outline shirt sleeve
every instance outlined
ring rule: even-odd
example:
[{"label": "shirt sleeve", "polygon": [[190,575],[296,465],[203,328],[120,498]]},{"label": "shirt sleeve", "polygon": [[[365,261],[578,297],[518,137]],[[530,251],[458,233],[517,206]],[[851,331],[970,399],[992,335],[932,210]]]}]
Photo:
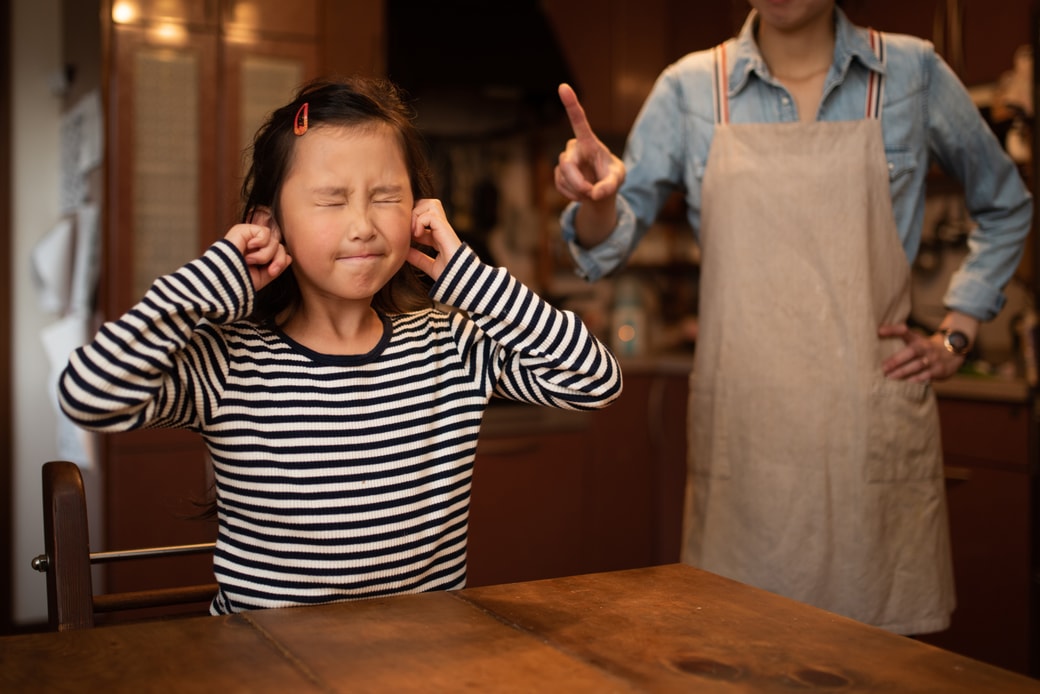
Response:
[{"label": "shirt sleeve", "polygon": [[1017,167],[1004,150],[955,74],[932,50],[924,56],[929,77],[928,92],[929,146],[938,163],[963,185],[966,205],[975,226],[968,239],[969,252],[963,264],[952,277],[944,301],[947,307],[986,321],[994,318],[1005,303],[1004,289],[1021,261],[1025,240],[1031,228],[1033,209],[1032,197],[1019,174]]},{"label": "shirt sleeve", "polygon": [[212,325],[232,322],[249,314],[254,296],[251,281],[243,257],[231,243],[221,239],[200,257],[173,273],[157,279],[140,302],[119,319],[105,323],[91,342],[75,350],[59,381],[59,402],[64,412],[78,425],[98,431],[115,432],[147,427],[180,427],[198,430],[198,417],[214,391],[211,385],[225,378],[226,348]]},{"label": "shirt sleeve", "polygon": [[574,223],[579,203],[571,203],[561,215],[561,232],[576,266],[577,273],[590,281],[598,280],[623,265],[656,218],[669,195],[682,187],[684,162],[689,153],[686,129],[690,124],[678,65],[674,65],[662,72],[644,104],[628,137],[624,155],[626,177],[617,197],[617,223],[610,236],[594,248],[586,249],[577,244]]},{"label": "shirt sleeve", "polygon": [[468,246],[462,245],[431,290],[433,299],[466,312],[456,318],[460,344],[481,373],[488,373],[496,393],[509,399],[565,409],[589,410],[604,407],[620,396],[622,386],[621,371],[617,360],[573,312],[556,309],[516,279],[504,268],[493,268],[481,262]]}]

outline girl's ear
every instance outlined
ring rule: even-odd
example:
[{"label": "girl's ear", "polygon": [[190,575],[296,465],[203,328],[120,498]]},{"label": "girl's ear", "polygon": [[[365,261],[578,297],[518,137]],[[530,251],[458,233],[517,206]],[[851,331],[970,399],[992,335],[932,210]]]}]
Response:
[{"label": "girl's ear", "polygon": [[256,225],[268,227],[274,231],[280,231],[270,208],[265,206],[259,206],[252,211],[249,217],[248,222]]}]

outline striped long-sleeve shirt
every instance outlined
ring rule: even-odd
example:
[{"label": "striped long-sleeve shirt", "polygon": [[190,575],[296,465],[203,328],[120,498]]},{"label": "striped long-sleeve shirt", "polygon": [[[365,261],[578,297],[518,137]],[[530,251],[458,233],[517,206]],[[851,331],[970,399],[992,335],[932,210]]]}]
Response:
[{"label": "striped long-sleeve shirt", "polygon": [[179,427],[202,433],[214,466],[219,526],[213,566],[220,590],[210,610],[215,613],[463,587],[466,573],[466,544],[471,478],[480,422],[492,394],[561,409],[604,408],[621,393],[621,374],[616,360],[574,314],[553,308],[501,268],[488,267],[463,245],[430,291],[432,299],[462,311],[427,310],[383,317],[384,337],[370,353],[338,357],[316,353],[277,331],[244,320],[252,308],[254,292],[244,259],[231,243],[219,240],[199,258],[155,282],[142,300],[120,319],[104,324],[92,342],[74,351],[59,384],[62,409],[80,426],[99,431],[116,432],[148,427]]}]

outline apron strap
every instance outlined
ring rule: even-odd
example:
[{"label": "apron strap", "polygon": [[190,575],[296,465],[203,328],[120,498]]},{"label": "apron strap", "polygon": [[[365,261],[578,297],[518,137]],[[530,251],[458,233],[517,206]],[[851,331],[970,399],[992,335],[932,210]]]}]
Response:
[{"label": "apron strap", "polygon": [[[883,95],[884,77],[883,72],[871,70],[868,80],[866,100],[865,117],[869,119],[881,119]],[[869,35],[871,47],[875,55],[884,66],[886,62],[886,53],[882,33],[870,28]]]},{"label": "apron strap", "polygon": [[728,67],[726,57],[725,43],[716,45],[713,49],[713,60],[714,64],[712,85],[713,89],[713,99],[716,124],[728,124],[729,120],[728,85]]}]

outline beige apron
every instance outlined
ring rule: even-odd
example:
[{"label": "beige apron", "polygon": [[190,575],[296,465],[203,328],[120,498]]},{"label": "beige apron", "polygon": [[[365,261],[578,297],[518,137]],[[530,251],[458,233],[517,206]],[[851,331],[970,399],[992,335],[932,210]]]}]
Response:
[{"label": "beige apron", "polygon": [[901,339],[879,339],[878,325],[905,322],[910,311],[910,269],[895,226],[878,108],[860,121],[729,125],[726,88],[716,93],[719,116],[703,181],[701,294],[698,339],[691,385],[691,440],[683,556],[685,562],[900,634],[928,633],[946,628],[955,603],[936,401],[930,385],[885,379],[880,363],[902,345]]}]

